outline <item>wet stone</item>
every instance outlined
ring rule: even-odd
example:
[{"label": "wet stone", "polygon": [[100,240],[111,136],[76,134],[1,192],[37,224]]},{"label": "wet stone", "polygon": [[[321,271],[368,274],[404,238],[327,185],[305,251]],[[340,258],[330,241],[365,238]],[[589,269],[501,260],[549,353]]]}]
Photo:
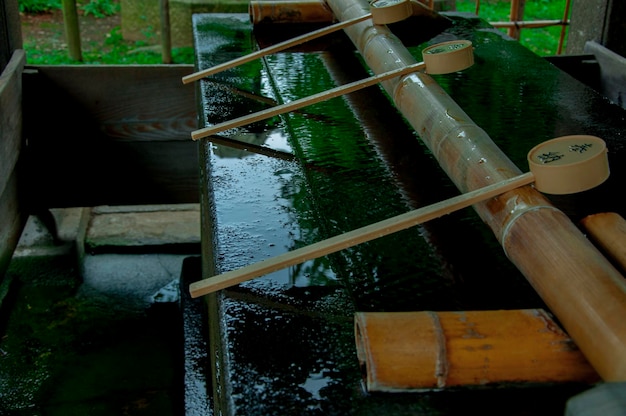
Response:
[{"label": "wet stone", "polygon": [[8,274],[13,276],[14,285],[10,301],[10,313],[3,314],[3,337],[0,341],[0,414],[44,414],[53,415],[86,414],[94,415],[133,414],[171,415],[180,414],[181,386],[178,373],[182,335],[180,331],[177,301],[145,303],[140,307],[94,292],[87,294],[80,291],[82,283],[75,266],[75,256],[48,256],[39,258],[23,257],[12,261]]}]

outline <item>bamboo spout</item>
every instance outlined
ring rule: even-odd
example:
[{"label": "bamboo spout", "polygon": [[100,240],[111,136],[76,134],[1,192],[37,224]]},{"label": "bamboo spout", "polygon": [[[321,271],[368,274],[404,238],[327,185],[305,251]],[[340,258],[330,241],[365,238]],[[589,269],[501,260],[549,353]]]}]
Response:
[{"label": "bamboo spout", "polygon": [[473,311],[455,312],[359,312],[355,314],[355,334],[358,359],[364,371],[367,389],[371,392],[405,392],[459,386],[481,385],[493,383],[517,383],[578,382],[593,383],[598,381],[598,376],[580,352],[571,345],[571,341],[545,311],[539,309],[525,310]]},{"label": "bamboo spout", "polygon": [[[498,238],[509,258],[531,283],[605,382],[626,380],[626,321],[621,317],[626,316],[626,282],[621,275],[564,214],[556,209],[543,195],[529,187],[523,187],[473,207]],[[485,131],[475,124],[468,116],[428,74],[416,73],[402,79],[385,81],[382,85],[393,99],[396,106],[430,149],[442,167],[461,192],[467,192],[520,174],[519,168],[498,148]],[[378,73],[415,63],[415,59],[389,29],[366,21],[344,29],[372,71]],[[337,19],[346,20],[364,13],[369,6],[365,0],[327,0]]]}]

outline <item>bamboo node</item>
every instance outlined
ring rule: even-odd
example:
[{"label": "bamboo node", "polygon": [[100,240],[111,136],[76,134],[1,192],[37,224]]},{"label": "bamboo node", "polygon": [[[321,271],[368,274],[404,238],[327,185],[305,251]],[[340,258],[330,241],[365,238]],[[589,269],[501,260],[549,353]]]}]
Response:
[{"label": "bamboo node", "polygon": [[438,314],[429,310],[427,313],[431,319],[433,326],[433,331],[437,340],[437,356],[436,361],[435,374],[437,381],[437,387],[444,388],[448,377],[449,365],[447,360],[446,339]]}]

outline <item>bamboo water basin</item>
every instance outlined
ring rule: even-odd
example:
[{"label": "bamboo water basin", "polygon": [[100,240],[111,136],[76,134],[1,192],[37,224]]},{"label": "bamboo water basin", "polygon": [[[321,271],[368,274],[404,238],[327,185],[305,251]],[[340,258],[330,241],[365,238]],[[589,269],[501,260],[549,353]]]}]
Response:
[{"label": "bamboo water basin", "polygon": [[[562,413],[566,400],[589,387],[589,381],[566,383],[511,383],[429,391],[416,394],[371,394],[365,391],[354,342],[353,315],[358,312],[509,310],[514,309],[549,308],[516,267],[507,258],[496,238],[471,208],[417,227],[285,270],[207,296],[211,346],[209,356],[214,357],[214,407],[225,414],[462,414],[469,408],[495,414]],[[375,87],[279,117],[199,141],[203,216],[203,277],[210,277],[457,194],[457,189],[437,162],[379,88]],[[612,176],[601,186],[585,193],[549,198],[576,223],[588,214],[605,211],[625,213],[624,203],[614,197],[626,175],[619,162],[626,151],[622,130],[624,111],[479,20],[470,16],[450,14],[450,25],[410,48],[417,58],[424,46],[448,40],[469,39],[475,46],[476,65],[466,71],[432,77],[496,143],[520,170],[527,171],[526,153],[534,146],[553,137],[583,133],[603,137],[608,147]],[[317,49],[286,51],[198,82],[200,128],[368,76],[354,45],[339,34]],[[256,41],[247,14],[206,14],[193,16],[198,69],[208,68],[251,51]],[[247,142],[236,149],[223,143],[228,138]]]}]

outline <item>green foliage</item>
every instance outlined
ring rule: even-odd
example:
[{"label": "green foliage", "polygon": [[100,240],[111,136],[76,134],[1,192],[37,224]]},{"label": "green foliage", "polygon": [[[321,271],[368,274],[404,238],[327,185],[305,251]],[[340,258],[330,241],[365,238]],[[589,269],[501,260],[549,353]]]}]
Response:
[{"label": "green foliage", "polygon": [[[554,55],[557,51],[561,30],[561,26],[552,26],[543,28],[525,28],[521,30],[520,43],[541,56]],[[565,7],[565,0],[534,0],[525,2],[523,21],[543,20],[559,20],[563,18]],[[502,21],[509,21],[510,11],[510,1],[480,1],[479,5],[478,14],[481,18],[489,22]],[[457,0],[457,10],[463,12],[468,12],[475,13],[476,9],[476,0]],[[499,29],[506,33],[507,29]]]},{"label": "green foliage", "polygon": [[120,11],[120,4],[112,0],[91,0],[80,8],[84,11],[85,15],[92,15],[96,17],[100,18],[108,16],[112,16]]},{"label": "green foliage", "polygon": [[[134,43],[123,40],[119,27],[114,29],[108,34],[104,44],[91,44],[83,45],[82,56],[83,60],[79,62],[71,59],[67,51],[62,49],[42,50],[36,49],[35,45],[24,44],[27,55],[28,64],[37,65],[93,64],[127,65],[142,64],[162,64],[162,56],[158,46],[154,47],[143,47],[141,42]],[[172,64],[190,64],[194,62],[194,52],[192,47],[172,48]]]},{"label": "green foliage", "polygon": [[[96,17],[103,17],[112,15],[120,11],[120,3],[115,0],[77,0],[77,3],[85,15],[92,15]],[[31,13],[35,14],[48,12],[61,9],[62,5],[62,0],[19,0],[19,8],[21,13]]]},{"label": "green foliage", "polygon": [[[120,29],[117,28],[107,35],[104,44],[83,44],[83,64],[159,64],[162,60],[160,50],[146,46],[147,42],[127,42],[122,37]],[[556,54],[561,30],[560,25],[546,28],[526,28],[521,31],[520,43],[541,56]],[[535,0],[525,4],[524,20],[554,20],[562,18],[566,0]],[[26,41],[25,46],[29,64],[81,64],[70,59],[66,50],[59,47],[39,48],[35,45],[31,45]],[[120,5],[118,0],[76,0],[84,14],[99,18],[119,13]],[[489,0],[480,2],[479,16],[487,21],[509,21],[510,1],[501,1]],[[42,13],[61,8],[61,0],[19,0],[20,11],[24,13]],[[173,48],[172,53],[173,63],[194,63],[193,48]],[[476,9],[476,0],[457,0],[457,11],[474,13]],[[142,34],[148,39],[154,39],[156,35],[151,27]]]},{"label": "green foliage", "polygon": [[49,12],[61,8],[61,0],[19,0],[19,8],[20,12],[25,13],[33,13],[33,14]]}]

